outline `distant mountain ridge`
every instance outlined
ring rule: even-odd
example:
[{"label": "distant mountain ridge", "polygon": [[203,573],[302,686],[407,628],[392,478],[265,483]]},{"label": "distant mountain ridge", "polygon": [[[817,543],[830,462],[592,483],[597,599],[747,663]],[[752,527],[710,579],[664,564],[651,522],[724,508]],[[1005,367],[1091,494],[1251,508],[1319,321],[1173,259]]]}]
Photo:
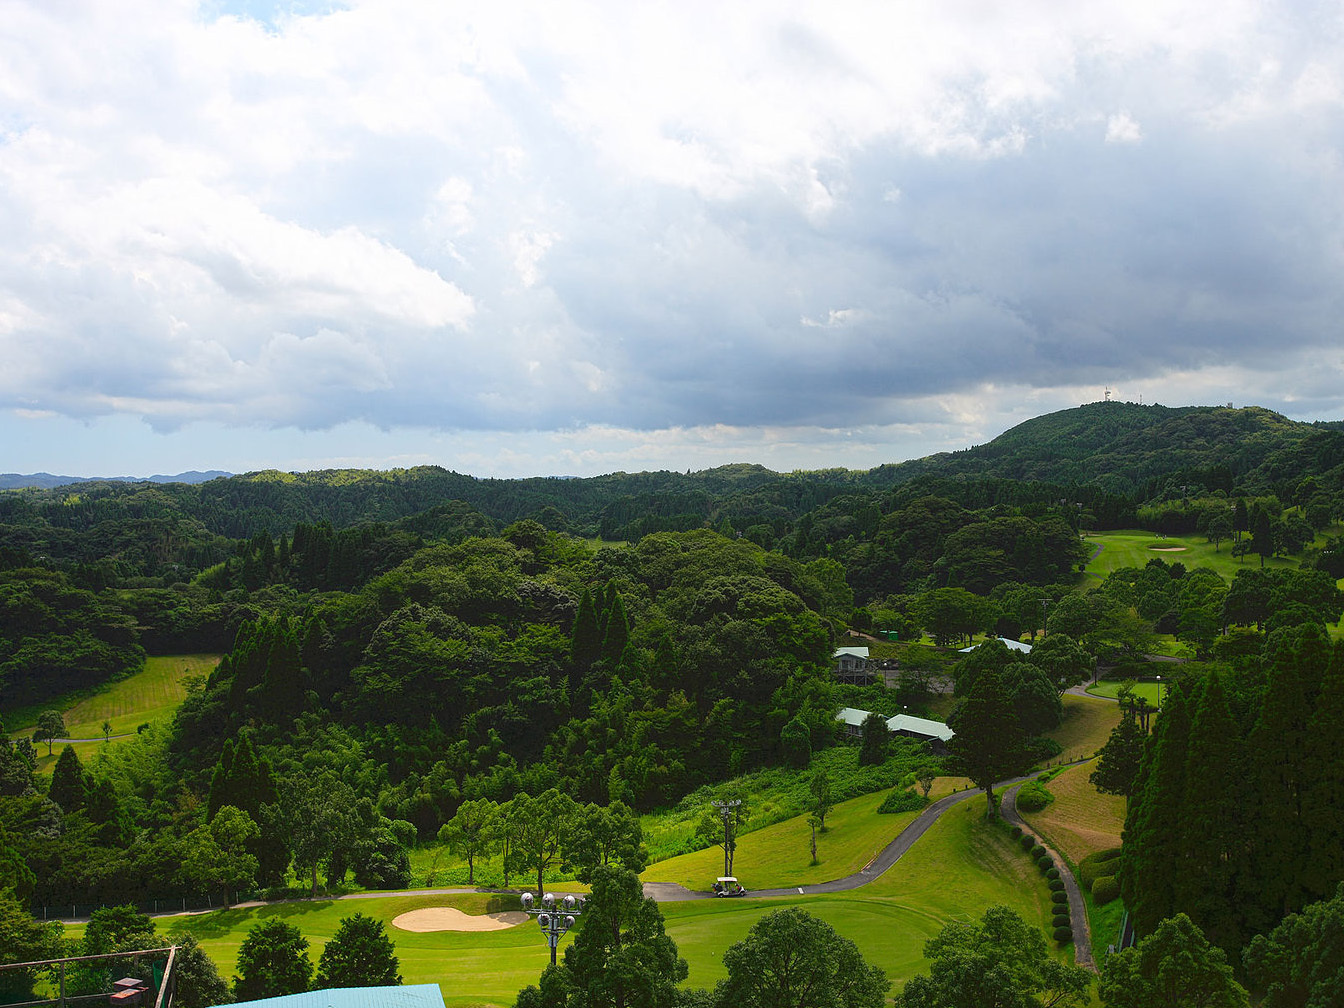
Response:
[{"label": "distant mountain ridge", "polygon": [[199,484],[213,479],[232,477],[233,473],[218,470],[202,471],[193,470],[173,475],[93,477],[55,475],[45,472],[25,475],[12,473],[0,474],[0,489],[40,488],[47,489],[78,483],[116,482],[120,483]]},{"label": "distant mountain ridge", "polygon": [[860,478],[867,485],[899,484],[926,476],[949,478],[994,478],[1066,484],[1092,484],[1113,493],[1136,494],[1148,481],[1178,473],[1218,469],[1248,488],[1268,489],[1295,471],[1325,471],[1344,461],[1344,422],[1296,422],[1263,407],[1196,406],[1172,407],[1108,401],[1088,404],[1026,420],[983,445],[875,468]]}]

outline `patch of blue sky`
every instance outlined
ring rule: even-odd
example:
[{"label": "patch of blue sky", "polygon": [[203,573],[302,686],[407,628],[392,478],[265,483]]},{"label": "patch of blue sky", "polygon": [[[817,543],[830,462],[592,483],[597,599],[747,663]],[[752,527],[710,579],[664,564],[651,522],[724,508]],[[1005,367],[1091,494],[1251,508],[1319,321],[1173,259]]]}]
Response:
[{"label": "patch of blue sky", "polygon": [[208,19],[230,16],[244,18],[275,28],[286,18],[325,14],[349,6],[341,0],[203,0],[201,7],[202,15]]}]

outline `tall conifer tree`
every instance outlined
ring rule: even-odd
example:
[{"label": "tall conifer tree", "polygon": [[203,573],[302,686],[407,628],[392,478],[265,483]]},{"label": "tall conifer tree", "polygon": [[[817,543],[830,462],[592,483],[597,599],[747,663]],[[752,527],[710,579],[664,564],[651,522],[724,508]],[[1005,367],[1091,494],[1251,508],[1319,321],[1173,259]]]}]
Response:
[{"label": "tall conifer tree", "polygon": [[67,744],[58,758],[54,767],[48,796],[67,814],[77,811],[85,805],[87,797],[85,775],[82,765],[73,747]]},{"label": "tall conifer tree", "polygon": [[1199,695],[1197,710],[1193,717],[1188,748],[1179,852],[1182,867],[1174,874],[1173,899],[1176,910],[1187,914],[1198,924],[1211,942],[1234,954],[1244,940],[1236,883],[1244,847],[1243,808],[1243,742],[1231,714],[1220,675],[1212,672]]},{"label": "tall conifer tree", "polygon": [[1175,877],[1181,869],[1179,849],[1190,724],[1188,687],[1183,682],[1170,688],[1140,769],[1140,786],[1130,803],[1123,836],[1126,855],[1121,870],[1122,894],[1140,936],[1152,933],[1162,919],[1173,914]]},{"label": "tall conifer tree", "polygon": [[1336,641],[1308,728],[1304,757],[1313,774],[1303,794],[1303,821],[1311,854],[1302,883],[1309,900],[1327,898],[1344,879],[1344,820],[1340,817],[1344,806],[1344,653],[1344,642]]},{"label": "tall conifer tree", "polygon": [[1247,821],[1255,825],[1250,850],[1250,871],[1244,890],[1254,932],[1272,928],[1284,914],[1302,909],[1306,898],[1305,882],[1312,856],[1303,816],[1304,793],[1317,774],[1307,755],[1309,723],[1331,655],[1331,645],[1322,627],[1314,623],[1276,630],[1266,641],[1262,660],[1269,676],[1257,724],[1250,734],[1248,749],[1255,754]]},{"label": "tall conifer tree", "polygon": [[571,660],[581,668],[587,668],[600,655],[602,640],[598,618],[591,591],[585,586],[580,599],[571,638]]}]

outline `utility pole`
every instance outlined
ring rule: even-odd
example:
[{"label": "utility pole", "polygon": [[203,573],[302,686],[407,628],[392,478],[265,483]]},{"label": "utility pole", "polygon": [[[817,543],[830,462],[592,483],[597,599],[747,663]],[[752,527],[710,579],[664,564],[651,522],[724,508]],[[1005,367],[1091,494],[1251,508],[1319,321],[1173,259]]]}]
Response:
[{"label": "utility pole", "polygon": [[737,809],[743,804],[739,798],[728,800],[714,800],[711,804],[719,813],[722,819],[724,832],[724,838],[723,842],[725,859],[724,876],[732,877],[732,860],[735,847],[735,840],[733,836],[733,821]]}]

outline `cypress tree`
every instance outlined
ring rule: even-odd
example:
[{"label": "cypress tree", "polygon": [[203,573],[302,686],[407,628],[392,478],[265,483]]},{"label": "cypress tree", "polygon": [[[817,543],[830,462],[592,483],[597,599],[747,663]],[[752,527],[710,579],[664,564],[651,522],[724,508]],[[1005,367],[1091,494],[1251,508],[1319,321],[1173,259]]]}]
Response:
[{"label": "cypress tree", "polygon": [[601,653],[602,640],[596,608],[589,588],[585,587],[580,599],[571,638],[571,657],[576,666],[585,668],[591,665]]},{"label": "cypress tree", "polygon": [[1129,805],[1123,836],[1125,854],[1120,877],[1123,898],[1139,935],[1151,934],[1161,920],[1173,914],[1175,878],[1181,869],[1179,849],[1190,729],[1189,688],[1184,682],[1171,687],[1146,749],[1137,790]]},{"label": "cypress tree", "polygon": [[1344,737],[1344,642],[1336,641],[1308,727],[1304,759],[1313,772],[1303,794],[1302,820],[1307,834],[1307,846],[1312,853],[1302,880],[1308,901],[1329,897],[1344,878],[1344,824],[1340,811],[1344,806],[1344,749],[1340,746]]},{"label": "cypress tree", "polygon": [[1244,897],[1260,913],[1250,918],[1255,932],[1271,929],[1285,914],[1300,910],[1305,902],[1305,882],[1312,856],[1303,816],[1304,793],[1317,774],[1307,755],[1308,728],[1332,650],[1323,628],[1316,624],[1305,624],[1272,632],[1265,644],[1263,662],[1269,677],[1257,723],[1250,736],[1248,748],[1255,756],[1247,813],[1253,827]]},{"label": "cypress tree", "polygon": [[1100,792],[1129,798],[1134,794],[1138,783],[1138,773],[1142,761],[1146,737],[1132,706],[1125,706],[1122,710],[1122,721],[1113,729],[1106,744],[1099,753],[1096,765],[1089,779],[1093,786]]},{"label": "cypress tree", "polygon": [[72,745],[67,744],[63,749],[54,766],[48,797],[60,807],[64,813],[70,814],[84,807],[87,798],[84,769]]},{"label": "cypress tree", "polygon": [[1189,915],[1202,929],[1210,941],[1233,954],[1244,941],[1236,886],[1243,847],[1243,743],[1232,715],[1220,676],[1214,671],[1201,691],[1191,726],[1185,774],[1185,791],[1178,856],[1183,866],[1174,876],[1173,895],[1174,908]]},{"label": "cypress tree", "polygon": [[207,821],[212,820],[221,807],[232,804],[232,771],[235,758],[235,744],[233,738],[227,738],[224,743],[220,759],[212,775],[207,803]]},{"label": "cypress tree", "polygon": [[629,623],[623,602],[618,592],[614,594],[607,616],[601,648],[601,657],[615,668],[619,664],[630,637]]}]

